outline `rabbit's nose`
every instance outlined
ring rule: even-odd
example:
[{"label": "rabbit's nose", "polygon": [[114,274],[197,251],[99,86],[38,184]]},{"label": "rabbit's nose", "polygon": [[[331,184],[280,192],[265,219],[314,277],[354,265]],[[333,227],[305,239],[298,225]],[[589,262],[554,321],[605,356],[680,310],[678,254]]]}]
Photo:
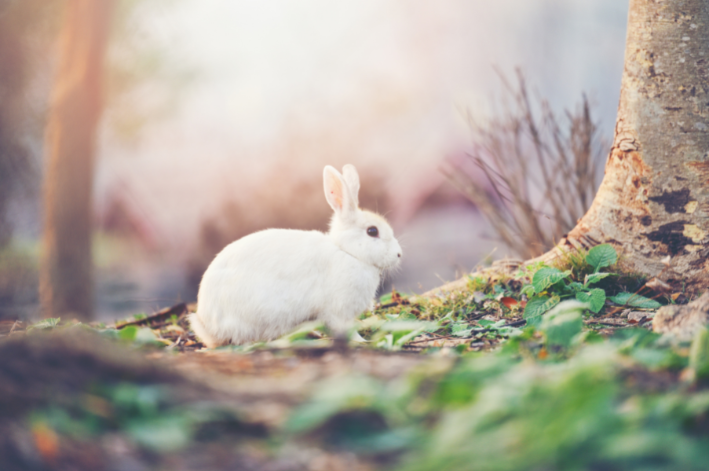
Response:
[{"label": "rabbit's nose", "polygon": [[399,253],[397,254],[398,258],[401,258],[401,253]]}]

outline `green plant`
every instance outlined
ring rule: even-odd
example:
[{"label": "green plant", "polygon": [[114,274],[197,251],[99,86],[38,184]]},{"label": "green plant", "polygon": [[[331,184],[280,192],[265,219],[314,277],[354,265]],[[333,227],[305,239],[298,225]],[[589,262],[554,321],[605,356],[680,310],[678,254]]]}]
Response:
[{"label": "green plant", "polygon": [[[522,293],[529,297],[524,313],[524,317],[530,325],[538,325],[542,319],[542,315],[552,309],[563,299],[573,298],[585,304],[589,310],[596,314],[602,310],[608,300],[618,305],[649,309],[655,309],[661,307],[658,302],[633,293],[624,292],[608,297],[605,289],[597,287],[598,283],[607,278],[618,275],[610,272],[602,272],[601,270],[616,264],[618,257],[614,248],[609,244],[603,244],[592,248],[587,252],[582,252],[578,254],[567,254],[567,260],[573,260],[572,268],[562,272],[558,267],[540,266],[531,277],[531,283],[522,288]],[[591,269],[589,273],[586,267]]]}]

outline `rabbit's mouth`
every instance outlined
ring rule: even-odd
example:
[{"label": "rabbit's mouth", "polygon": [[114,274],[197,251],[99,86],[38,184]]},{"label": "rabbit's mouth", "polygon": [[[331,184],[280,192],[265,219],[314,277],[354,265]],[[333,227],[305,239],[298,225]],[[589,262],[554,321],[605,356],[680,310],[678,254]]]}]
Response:
[{"label": "rabbit's mouth", "polygon": [[377,266],[382,273],[382,278],[387,277],[396,272],[400,269],[401,265],[401,260],[400,255],[395,259],[390,260],[392,261],[387,260],[386,263],[381,264]]}]

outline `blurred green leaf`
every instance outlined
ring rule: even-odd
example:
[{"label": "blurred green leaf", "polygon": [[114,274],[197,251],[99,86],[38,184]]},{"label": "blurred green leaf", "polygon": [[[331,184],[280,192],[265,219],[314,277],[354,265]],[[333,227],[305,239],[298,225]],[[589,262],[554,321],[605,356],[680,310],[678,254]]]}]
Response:
[{"label": "blurred green leaf", "polygon": [[405,320],[397,320],[393,321],[389,321],[382,324],[379,328],[380,331],[385,332],[406,332],[419,331],[434,332],[439,328],[439,324],[436,322],[419,321]]},{"label": "blurred green leaf", "polygon": [[560,302],[559,296],[556,295],[552,296],[540,296],[532,298],[528,301],[523,314],[524,319],[526,320],[528,325],[538,325],[541,321],[541,316],[555,306]]},{"label": "blurred green leaf", "polygon": [[583,325],[582,315],[579,312],[573,311],[552,316],[546,315],[540,325],[540,330],[546,334],[547,344],[568,348],[571,344],[572,339],[581,332]]},{"label": "blurred green leaf", "polygon": [[302,432],[314,429],[339,412],[343,411],[369,408],[375,405],[376,400],[382,389],[381,384],[372,378],[357,374],[352,374],[347,376],[332,378],[319,384],[317,389],[310,401],[294,410],[286,422],[285,429],[291,432]]},{"label": "blurred green leaf", "polygon": [[657,309],[662,306],[659,302],[652,300],[640,295],[626,292],[622,292],[615,296],[608,298],[615,303],[622,306],[628,306],[645,309]]},{"label": "blurred green leaf", "polygon": [[599,269],[613,265],[617,262],[617,253],[611,244],[602,244],[597,246],[596,246],[589,250],[586,256],[586,262],[593,267],[595,271],[598,271]]},{"label": "blurred green leaf", "polygon": [[178,414],[171,415],[166,413],[165,415],[133,420],[127,424],[126,430],[130,437],[140,445],[151,450],[159,452],[168,452],[177,450],[184,447],[190,442],[192,433],[192,423],[186,416]]},{"label": "blurred green leaf", "polygon": [[568,286],[571,290],[576,292],[579,291],[585,290],[585,286],[583,284],[576,282],[571,282]]},{"label": "blurred green leaf", "polygon": [[529,297],[533,296],[536,292],[533,284],[529,284],[524,286],[521,290],[520,293]]},{"label": "blurred green leaf", "polygon": [[705,379],[709,377],[709,330],[705,328],[701,328],[696,334],[692,342],[690,351],[689,364],[698,379]]},{"label": "blurred green leaf", "polygon": [[45,330],[52,329],[58,325],[61,319],[62,318],[48,318],[31,325],[27,330],[28,332],[34,330]]},{"label": "blurred green leaf", "polygon": [[602,289],[596,288],[589,291],[580,291],[576,293],[576,299],[581,302],[588,303],[591,311],[598,314],[605,304],[606,296],[605,291]]},{"label": "blurred green leaf", "polygon": [[473,327],[466,322],[458,322],[451,325],[451,335],[459,337],[467,337],[471,334]]},{"label": "blurred green leaf", "polygon": [[584,284],[587,286],[594,284],[604,279],[609,276],[614,275],[610,273],[592,273],[594,274],[590,274],[586,275]]},{"label": "blurred green leaf", "polygon": [[571,271],[562,272],[555,268],[545,267],[536,271],[533,277],[532,283],[537,294],[544,291],[549,287],[566,278],[571,275]]},{"label": "blurred green leaf", "polygon": [[122,328],[118,332],[118,336],[121,340],[130,341],[134,341],[137,335],[138,331],[138,326],[133,325]]}]

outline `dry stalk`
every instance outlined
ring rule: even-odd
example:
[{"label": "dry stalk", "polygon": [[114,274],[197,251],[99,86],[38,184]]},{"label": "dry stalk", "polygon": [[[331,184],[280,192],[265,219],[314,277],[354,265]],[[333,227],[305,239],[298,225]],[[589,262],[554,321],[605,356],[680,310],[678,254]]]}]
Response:
[{"label": "dry stalk", "polygon": [[[585,95],[575,112],[566,112],[564,129],[545,99],[531,101],[523,74],[517,71],[518,85],[514,87],[501,75],[505,90],[512,99],[512,106],[507,105],[501,115],[481,125],[468,115],[473,141],[472,149],[463,162],[448,161],[443,170],[450,181],[474,203],[490,223],[500,239],[511,249],[525,259],[539,256],[553,247],[560,238],[575,226],[576,222],[588,210],[599,182],[603,146],[598,136],[598,129],[592,118],[589,102]],[[486,182],[476,181],[470,170],[470,164],[482,171]]]}]

